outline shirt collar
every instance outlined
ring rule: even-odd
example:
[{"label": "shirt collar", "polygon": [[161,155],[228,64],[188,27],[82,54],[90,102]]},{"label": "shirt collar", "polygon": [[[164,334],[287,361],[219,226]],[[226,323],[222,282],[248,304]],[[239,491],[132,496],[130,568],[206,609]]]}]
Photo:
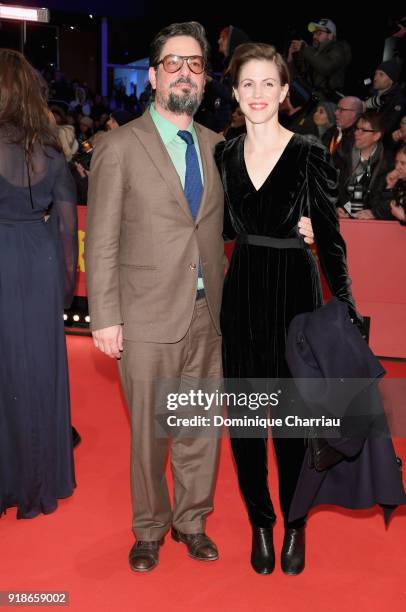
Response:
[{"label": "shirt collar", "polygon": [[[177,135],[179,128],[173,123],[161,115],[155,108],[154,104],[151,104],[149,111],[152,119],[162,139],[165,146],[166,146],[175,139],[180,139]],[[193,136],[195,143],[197,139],[196,131],[194,127],[193,119],[187,128],[187,129]]]}]

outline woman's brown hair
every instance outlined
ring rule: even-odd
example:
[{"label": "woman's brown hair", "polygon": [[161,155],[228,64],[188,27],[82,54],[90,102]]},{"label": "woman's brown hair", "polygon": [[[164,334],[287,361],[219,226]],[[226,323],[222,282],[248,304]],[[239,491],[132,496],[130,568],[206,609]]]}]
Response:
[{"label": "woman's brown hair", "polygon": [[231,75],[232,83],[233,87],[237,87],[241,70],[244,64],[252,60],[258,60],[271,61],[275,63],[280,78],[281,86],[289,84],[290,80],[289,70],[287,65],[283,58],[272,45],[261,43],[245,43],[238,46],[234,51],[229,68],[227,72]]},{"label": "woman's brown hair", "polygon": [[22,54],[16,51],[7,49],[0,49],[0,128],[6,128],[6,132],[9,142],[22,145],[25,149],[28,159],[31,160],[35,145],[38,144],[44,149],[47,145],[59,151],[61,150],[55,131],[50,122],[47,104],[47,88],[45,82],[29,63]]}]

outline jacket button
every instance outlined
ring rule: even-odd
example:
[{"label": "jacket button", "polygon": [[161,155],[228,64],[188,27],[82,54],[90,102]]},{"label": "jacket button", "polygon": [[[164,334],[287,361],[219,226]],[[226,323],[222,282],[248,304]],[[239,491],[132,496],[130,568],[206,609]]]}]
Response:
[{"label": "jacket button", "polygon": [[196,264],[191,263],[189,266],[190,270],[195,270],[197,266],[196,265]]}]

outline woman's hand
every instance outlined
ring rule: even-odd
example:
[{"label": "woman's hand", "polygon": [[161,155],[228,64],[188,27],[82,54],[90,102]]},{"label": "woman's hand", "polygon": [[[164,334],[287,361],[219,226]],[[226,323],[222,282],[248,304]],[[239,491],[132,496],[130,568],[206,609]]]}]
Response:
[{"label": "woman's hand", "polygon": [[311,245],[314,241],[314,234],[313,229],[310,218],[302,216],[299,221],[298,226],[299,232],[304,238],[304,242]]}]

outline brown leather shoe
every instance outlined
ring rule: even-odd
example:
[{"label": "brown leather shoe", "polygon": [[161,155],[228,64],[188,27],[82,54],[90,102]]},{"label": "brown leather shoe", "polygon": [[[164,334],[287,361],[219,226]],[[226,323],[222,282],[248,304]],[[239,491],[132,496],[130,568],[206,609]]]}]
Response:
[{"label": "brown leather shoe", "polygon": [[165,540],[163,538],[158,541],[137,541],[133,546],[129,554],[129,563],[132,570],[138,572],[147,572],[153,569],[158,565],[159,557],[159,549]]},{"label": "brown leather shoe", "polygon": [[172,527],[171,534],[172,537],[175,541],[184,543],[187,547],[189,556],[200,561],[213,561],[218,559],[218,551],[216,546],[212,540],[204,533],[192,534],[185,534]]}]

